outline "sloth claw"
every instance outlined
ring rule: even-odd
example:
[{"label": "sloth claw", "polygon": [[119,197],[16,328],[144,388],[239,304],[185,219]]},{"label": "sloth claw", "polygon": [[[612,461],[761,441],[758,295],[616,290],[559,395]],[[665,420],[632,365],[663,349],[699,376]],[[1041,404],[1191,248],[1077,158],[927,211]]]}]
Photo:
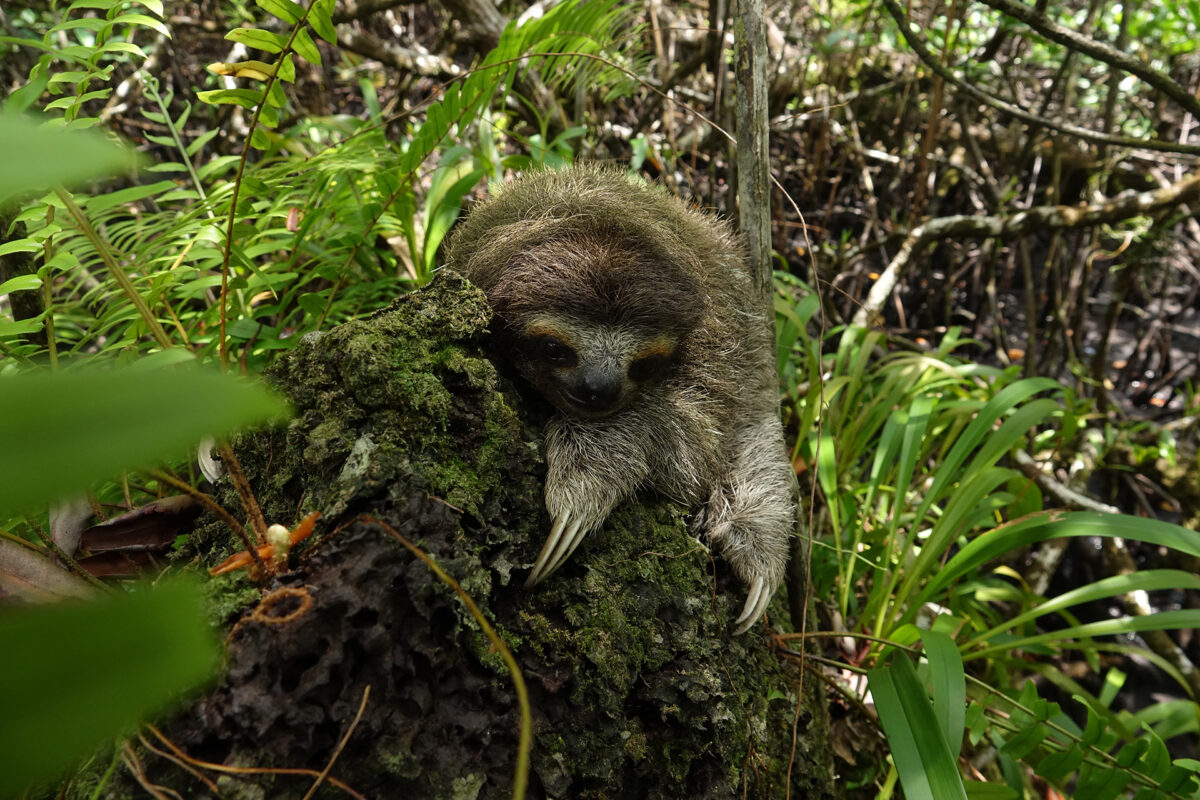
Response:
[{"label": "sloth claw", "polygon": [[555,519],[550,533],[540,552],[532,570],[525,583],[525,588],[530,588],[535,585],[548,575],[548,572],[543,574],[543,570],[549,560],[554,549],[561,536],[567,520],[567,515],[563,514]]},{"label": "sloth claw", "polygon": [[772,593],[766,589],[764,579],[760,576],[755,576],[750,582],[746,601],[740,614],[734,622],[734,634],[741,634],[750,628],[764,613]]},{"label": "sloth claw", "polygon": [[560,567],[579,545],[587,531],[583,527],[583,520],[577,517],[573,521],[569,510],[559,515],[555,520],[550,533],[542,548],[531,572],[525,583],[525,588],[530,588],[546,578]]}]

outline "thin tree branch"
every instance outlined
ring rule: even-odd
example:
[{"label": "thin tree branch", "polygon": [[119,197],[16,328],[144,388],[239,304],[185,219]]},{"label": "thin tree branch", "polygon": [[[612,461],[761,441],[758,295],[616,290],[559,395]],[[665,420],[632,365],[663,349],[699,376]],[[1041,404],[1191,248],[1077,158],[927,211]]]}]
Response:
[{"label": "thin tree branch", "polygon": [[926,39],[918,26],[907,18],[896,0],[881,0],[896,21],[900,31],[916,55],[935,73],[956,86],[962,92],[994,108],[1026,122],[1059,131],[1096,144],[1104,144],[1129,148],[1200,155],[1200,145],[1184,145],[1152,139],[1140,139],[1103,134],[1073,125],[1044,118],[995,97],[975,87],[957,76],[931,53]]},{"label": "thin tree branch", "polygon": [[1195,116],[1200,117],[1200,101],[1185,88],[1166,75],[1149,67],[1143,62],[1130,55],[1080,33],[1057,24],[1035,9],[1013,0],[980,0],[985,4],[1028,25],[1044,37],[1085,55],[1136,76],[1173,99]]},{"label": "thin tree branch", "polygon": [[[931,241],[949,237],[1010,237],[1038,230],[1053,230],[1082,227],[1114,222],[1153,212],[1195,199],[1200,193],[1200,172],[1181,181],[1162,188],[1139,193],[1127,191],[1104,203],[1082,206],[1039,206],[1008,216],[990,216],[959,215],[936,218],[913,229],[895,256],[871,289],[866,300],[855,315],[852,324],[865,327],[876,322],[883,306],[903,272]],[[895,0],[882,0],[889,4]]]}]

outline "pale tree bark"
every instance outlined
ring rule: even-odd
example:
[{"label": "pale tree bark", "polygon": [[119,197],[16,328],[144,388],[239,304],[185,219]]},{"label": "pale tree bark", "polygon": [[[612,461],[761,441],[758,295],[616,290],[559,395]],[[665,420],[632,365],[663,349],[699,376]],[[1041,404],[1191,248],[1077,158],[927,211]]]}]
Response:
[{"label": "pale tree bark", "polygon": [[734,11],[735,59],[734,64],[736,96],[738,192],[741,226],[746,236],[753,273],[773,319],[771,306],[772,288],[770,216],[770,183],[766,71],[767,49],[763,0],[737,0]]}]

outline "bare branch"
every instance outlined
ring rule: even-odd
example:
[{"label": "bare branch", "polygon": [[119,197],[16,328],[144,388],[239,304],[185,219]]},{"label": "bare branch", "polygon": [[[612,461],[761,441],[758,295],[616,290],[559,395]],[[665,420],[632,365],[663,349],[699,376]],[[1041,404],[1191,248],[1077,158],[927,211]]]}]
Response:
[{"label": "bare branch", "polygon": [[1185,88],[1166,75],[1149,67],[1143,62],[1104,43],[1059,25],[1034,8],[1009,0],[980,0],[985,4],[1028,25],[1044,37],[1085,55],[1136,76],[1173,99],[1196,117],[1200,117],[1200,102]]},{"label": "bare branch", "polygon": [[1153,139],[1140,139],[1104,134],[1073,125],[1044,118],[1011,104],[981,90],[958,77],[931,52],[926,39],[919,27],[909,20],[895,0],[881,0],[896,21],[901,33],[915,53],[930,69],[964,93],[994,108],[1026,122],[1068,134],[1077,138],[1095,143],[1130,148],[1200,155],[1200,145],[1188,145],[1171,143]]},{"label": "bare branch", "polygon": [[1200,197],[1200,172],[1174,184],[1146,192],[1125,192],[1103,203],[1081,206],[1039,206],[1007,216],[992,216],[957,215],[932,219],[911,231],[898,252],[871,289],[865,302],[855,315],[853,324],[864,327],[877,322],[883,306],[905,269],[931,241],[948,237],[1010,237],[1038,230],[1053,230],[1083,227],[1115,222],[1164,209]]}]

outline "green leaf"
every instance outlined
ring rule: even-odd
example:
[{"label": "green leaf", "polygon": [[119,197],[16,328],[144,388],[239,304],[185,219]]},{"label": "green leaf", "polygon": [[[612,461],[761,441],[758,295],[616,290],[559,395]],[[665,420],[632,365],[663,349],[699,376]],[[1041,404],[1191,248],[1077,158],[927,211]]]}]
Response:
[{"label": "green leaf", "polygon": [[307,61],[315,65],[321,65],[321,59],[320,52],[305,28],[301,28],[292,42],[295,52]]},{"label": "green leaf", "polygon": [[42,283],[41,278],[36,275],[20,275],[0,284],[0,297],[18,291],[29,291],[41,287]]},{"label": "green leaf", "polygon": [[165,37],[170,38],[170,30],[160,21],[149,16],[141,14],[130,13],[121,15],[114,20],[114,24],[121,23],[153,29]]},{"label": "green leaf", "polygon": [[288,42],[286,37],[263,30],[251,28],[238,28],[227,33],[225,38],[258,49],[273,53],[281,53]]},{"label": "green leaf", "polygon": [[[6,114],[16,115],[29,109],[45,90],[51,77],[47,71],[35,69],[36,74],[31,75],[28,83],[11,92],[4,102],[4,110]],[[9,43],[22,43],[22,40],[14,40],[10,38]],[[32,43],[36,47],[41,43]],[[49,58],[48,54],[42,58]]]},{"label": "green leaf", "polygon": [[145,60],[148,56],[140,47],[128,42],[118,41],[114,40],[105,43],[99,50],[100,53],[124,53],[132,55],[141,60]]},{"label": "green leaf", "polygon": [[304,9],[292,0],[256,0],[256,4],[267,12],[289,24],[293,25],[304,16]]},{"label": "green leaf", "polygon": [[308,22],[322,39],[331,45],[336,45],[336,32],[332,20],[332,15],[334,7],[334,0],[314,0],[309,12]]},{"label": "green leaf", "polygon": [[203,684],[214,674],[219,662],[219,648],[206,620],[200,589],[188,582],[171,581],[105,599],[4,610],[0,622],[0,706],[4,709],[0,732],[4,769],[0,769],[0,796],[14,796],[32,781],[50,779],[98,746],[178,702],[182,694]]},{"label": "green leaf", "polygon": [[171,180],[165,180],[150,184],[135,186],[125,189],[98,195],[87,199],[83,204],[91,215],[123,204],[135,202],[161,193],[176,187],[176,182]]},{"label": "green leaf", "polygon": [[30,333],[41,330],[44,325],[44,321],[45,311],[36,317],[19,321],[11,321],[0,319],[0,339],[9,338]]},{"label": "green leaf", "polygon": [[967,796],[957,767],[956,753],[952,752],[943,735],[924,688],[921,684],[912,663],[904,653],[896,653],[894,665],[872,669],[868,675],[869,685],[907,800],[964,800]]},{"label": "green leaf", "polygon": [[961,747],[964,730],[966,702],[965,674],[961,655],[956,644],[948,635],[934,631],[928,631],[922,636],[926,655],[930,666],[934,712],[947,743],[956,751]]},{"label": "green leaf", "polygon": [[16,239],[0,244],[0,256],[8,255],[20,252],[37,252],[42,249],[42,245],[36,241],[28,238]]},{"label": "green leaf", "polygon": [[120,0],[75,0],[68,8],[68,12],[72,12],[81,9],[85,9],[108,10],[117,6],[120,4]]},{"label": "green leaf", "polygon": [[973,539],[965,546],[937,573],[917,598],[915,605],[920,605],[968,572],[972,572],[984,563],[1003,554],[1053,538],[1069,538],[1087,536],[1120,537],[1175,549],[1187,554],[1200,556],[1200,534],[1172,524],[1145,518],[1095,512],[1067,512],[1052,510],[1032,515],[1003,525]]},{"label": "green leaf", "polygon": [[93,178],[130,170],[136,165],[136,156],[130,151],[116,145],[101,135],[88,132],[69,132],[40,125],[26,117],[7,113],[0,116],[0,206],[19,194],[47,190],[56,184],[71,185]]},{"label": "green leaf", "polygon": [[204,436],[217,436],[280,416],[285,408],[263,386],[196,368],[154,371],[84,370],[65,373],[28,373],[0,378],[0,510],[0,514],[33,508],[115,473],[178,456]]},{"label": "green leaf", "polygon": [[262,126],[258,126],[252,131],[251,140],[252,147],[261,150],[268,150],[271,146],[271,140]]},{"label": "green leaf", "polygon": [[295,83],[296,75],[293,55],[289,53],[285,55],[277,71],[278,77],[280,80],[291,83]]},{"label": "green leaf", "polygon": [[262,101],[264,92],[260,89],[220,89],[197,92],[197,97],[203,102],[213,105],[220,104],[233,104],[249,109],[253,109]]},{"label": "green leaf", "polygon": [[1018,629],[1027,622],[1050,613],[1054,613],[1076,605],[1118,595],[1141,591],[1147,592],[1165,590],[1200,590],[1200,576],[1180,570],[1146,570],[1129,574],[1110,577],[1074,589],[1045,602],[982,633],[972,639],[971,644],[981,643],[1003,631]]},{"label": "green leaf", "polygon": [[315,318],[319,318],[324,310],[326,300],[325,296],[319,293],[303,293],[297,299],[297,305],[307,313]]},{"label": "green leaf", "polygon": [[969,800],[1016,800],[1019,796],[1017,792],[1009,786],[998,783],[985,783],[974,781],[966,781],[965,786]]}]

